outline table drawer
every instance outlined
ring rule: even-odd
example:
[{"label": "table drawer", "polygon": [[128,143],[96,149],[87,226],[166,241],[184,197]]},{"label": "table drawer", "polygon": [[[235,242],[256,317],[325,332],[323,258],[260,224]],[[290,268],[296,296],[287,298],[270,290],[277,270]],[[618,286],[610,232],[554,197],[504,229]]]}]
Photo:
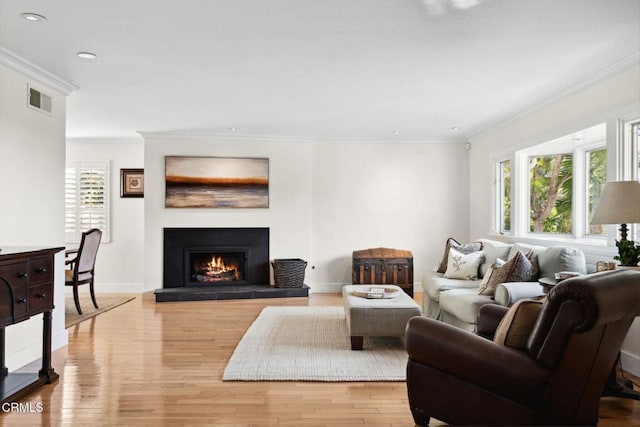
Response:
[{"label": "table drawer", "polygon": [[53,258],[49,256],[50,257],[43,257],[31,259],[29,262],[29,284],[35,284],[44,282],[48,282],[53,280]]},{"label": "table drawer", "polygon": [[53,285],[52,282],[28,287],[28,308],[30,315],[38,314],[43,311],[50,310],[53,308]]},{"label": "table drawer", "polygon": [[0,264],[0,278],[7,282],[13,287],[25,286],[27,285],[29,268],[27,262],[15,262],[17,263],[4,264]]}]

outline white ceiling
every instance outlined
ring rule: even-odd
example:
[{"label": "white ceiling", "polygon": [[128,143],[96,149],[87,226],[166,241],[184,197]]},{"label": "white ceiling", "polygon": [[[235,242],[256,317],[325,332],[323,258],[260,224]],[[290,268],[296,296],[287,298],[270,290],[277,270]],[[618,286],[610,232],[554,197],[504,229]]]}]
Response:
[{"label": "white ceiling", "polygon": [[[194,131],[207,133],[326,139],[440,140],[465,138],[497,124],[595,75],[638,61],[640,49],[640,0],[133,0],[65,0],[0,0],[0,46],[79,87],[68,97],[68,137],[128,137],[140,132]],[[47,22],[33,23],[20,18],[22,12],[34,12],[47,16]],[[78,51],[92,51],[99,56],[94,61],[76,57]]]}]

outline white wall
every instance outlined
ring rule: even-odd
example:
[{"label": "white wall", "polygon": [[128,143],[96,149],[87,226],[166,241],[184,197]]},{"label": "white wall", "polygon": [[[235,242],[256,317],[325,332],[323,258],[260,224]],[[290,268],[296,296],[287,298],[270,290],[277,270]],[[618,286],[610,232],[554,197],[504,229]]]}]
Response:
[{"label": "white wall", "polygon": [[317,268],[308,270],[310,281],[320,290],[338,291],[340,284],[351,283],[351,257],[354,250],[376,247],[390,247],[412,251],[414,258],[414,283],[420,283],[424,272],[433,268],[440,261],[446,239],[452,236],[462,240],[468,239],[468,156],[463,144],[409,143],[320,143],[314,145],[313,168],[313,264]]},{"label": "white wall", "polygon": [[[453,234],[463,240],[468,237],[467,153],[461,144],[314,143],[302,141],[275,142],[271,141],[232,141],[211,137],[197,137],[145,135],[145,286],[148,291],[162,287],[162,231],[164,227],[270,227],[270,255],[271,259],[294,257],[308,260],[305,282],[315,291],[339,291],[340,284],[351,283],[351,254],[353,250],[381,246],[395,247],[414,251],[415,279],[419,283],[424,271],[433,267],[441,257],[445,239]],[[266,209],[164,209],[164,159],[165,155],[269,157],[270,161],[270,207]]]},{"label": "white wall", "polygon": [[142,138],[138,140],[99,139],[67,139],[66,163],[81,161],[108,161],[110,173],[109,199],[110,205],[110,241],[101,244],[96,262],[96,292],[139,293],[144,290],[144,200],[140,198],[120,198],[120,170],[124,168],[144,168],[144,146]]},{"label": "white wall", "polygon": [[[17,246],[64,247],[64,211],[65,95],[6,66],[0,64],[0,149],[0,158],[2,162],[0,169],[0,198],[2,205],[0,212],[0,247]],[[7,328],[7,366],[13,370],[41,357],[42,327],[42,316],[41,315]],[[55,349],[67,344],[67,334],[64,328],[64,286],[63,257],[62,253],[56,257],[55,290],[54,302],[52,347]],[[51,116],[27,107],[27,84],[52,96],[53,110]]]},{"label": "white wall", "polygon": [[[618,148],[616,144],[616,132],[619,119],[629,118],[640,114],[640,66],[634,66],[613,76],[592,84],[554,101],[473,138],[469,169],[469,204],[474,207],[470,220],[470,234],[474,237],[490,234],[492,219],[492,203],[493,179],[492,172],[493,162],[501,158],[511,158],[513,165],[514,152],[603,122],[607,122],[607,149],[614,159]],[[640,375],[640,320],[636,319],[623,346],[623,367],[636,375]],[[594,256],[600,256],[604,259],[610,259],[616,252],[614,248],[579,246],[587,252],[592,251]]]}]

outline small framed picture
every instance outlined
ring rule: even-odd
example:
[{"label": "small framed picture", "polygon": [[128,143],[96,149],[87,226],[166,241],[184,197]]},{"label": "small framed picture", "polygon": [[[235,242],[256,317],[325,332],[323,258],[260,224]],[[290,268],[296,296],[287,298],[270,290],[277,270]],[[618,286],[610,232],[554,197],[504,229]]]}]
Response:
[{"label": "small framed picture", "polygon": [[121,177],[121,198],[136,197],[140,198],[144,196],[144,169],[120,169]]}]

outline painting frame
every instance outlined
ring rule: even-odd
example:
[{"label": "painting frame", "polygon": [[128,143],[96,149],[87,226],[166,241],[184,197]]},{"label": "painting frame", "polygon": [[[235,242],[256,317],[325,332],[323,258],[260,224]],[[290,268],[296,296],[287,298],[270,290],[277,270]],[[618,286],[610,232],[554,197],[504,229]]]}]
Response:
[{"label": "painting frame", "polygon": [[207,156],[170,156],[165,156],[165,208],[197,208],[220,209],[269,209],[269,159],[262,157],[229,157]]},{"label": "painting frame", "polygon": [[120,179],[121,187],[120,198],[140,198],[144,197],[144,169],[140,168],[122,168],[120,171]]}]

